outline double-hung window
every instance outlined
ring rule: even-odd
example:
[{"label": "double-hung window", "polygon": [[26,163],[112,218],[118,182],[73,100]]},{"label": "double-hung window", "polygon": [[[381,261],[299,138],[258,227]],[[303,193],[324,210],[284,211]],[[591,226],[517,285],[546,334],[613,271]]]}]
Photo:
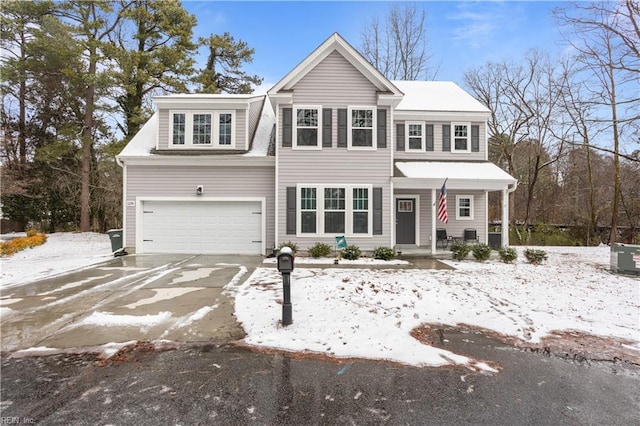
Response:
[{"label": "double-hung window", "polygon": [[300,193],[300,200],[301,228],[300,232],[306,234],[317,234],[317,188],[313,187],[302,187]]},{"label": "double-hung window", "polygon": [[474,220],[474,196],[470,195],[456,195],[456,220]]},{"label": "double-hung window", "polygon": [[231,111],[199,111],[195,112],[183,111],[173,111],[171,114],[169,142],[169,147],[180,148],[210,148],[231,149],[235,146],[234,137],[235,113]]},{"label": "double-hung window", "polygon": [[420,122],[407,122],[406,137],[407,141],[406,142],[407,151],[425,151],[425,128],[424,123]]},{"label": "double-hung window", "polygon": [[452,123],[452,135],[453,137],[452,152],[470,152],[470,125],[467,123]]},{"label": "double-hung window", "polygon": [[352,199],[353,211],[353,225],[352,230],[353,234],[369,234],[369,188],[352,188],[353,195]]},{"label": "double-hung window", "polygon": [[321,146],[320,142],[321,138],[321,107],[305,107],[295,107],[295,128],[294,132],[295,138],[295,147],[311,147],[316,148]]},{"label": "double-hung window", "polygon": [[371,196],[372,190],[370,186],[362,185],[299,185],[298,190],[298,231],[299,236],[338,235],[342,234],[351,235],[370,235],[372,226]]},{"label": "double-hung window", "polygon": [[186,136],[186,113],[174,113],[172,123],[172,138],[171,143],[174,145],[184,145]]},{"label": "double-hung window", "polygon": [[345,188],[338,187],[334,188],[329,187],[324,189],[324,233],[328,234],[333,233],[345,233],[346,218],[345,215]]},{"label": "double-hung window", "polygon": [[212,129],[211,114],[193,114],[193,144],[196,145],[202,145],[200,144],[210,145],[211,141]]},{"label": "double-hung window", "polygon": [[375,130],[376,122],[376,111],[374,108],[360,107],[349,108],[349,121],[348,138],[349,148],[375,148],[375,138],[376,134]]}]

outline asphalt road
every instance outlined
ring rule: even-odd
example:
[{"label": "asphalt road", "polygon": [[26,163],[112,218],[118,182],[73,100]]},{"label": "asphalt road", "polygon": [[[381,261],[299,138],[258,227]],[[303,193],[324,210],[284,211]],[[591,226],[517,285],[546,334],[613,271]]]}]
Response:
[{"label": "asphalt road", "polygon": [[131,351],[117,362],[97,363],[94,355],[64,355],[2,359],[2,420],[4,424],[150,425],[167,424],[181,425],[218,424],[279,425],[328,424],[401,424],[584,425],[627,425],[640,423],[640,366],[605,362],[580,362],[484,343],[477,347],[485,357],[496,361],[502,368],[499,373],[488,375],[461,369],[414,368],[379,362],[352,360],[340,362],[314,359],[300,359],[280,354],[262,354],[228,346],[190,344],[170,351]]}]

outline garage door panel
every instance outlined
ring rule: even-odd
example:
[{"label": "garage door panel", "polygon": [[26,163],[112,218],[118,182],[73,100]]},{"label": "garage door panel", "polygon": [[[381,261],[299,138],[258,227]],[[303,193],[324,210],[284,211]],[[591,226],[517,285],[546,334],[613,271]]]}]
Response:
[{"label": "garage door panel", "polygon": [[180,201],[145,201],[143,205],[142,229],[143,237],[143,253],[197,253],[220,254],[224,253],[243,254],[260,254],[262,250],[262,220],[261,211],[261,202],[234,202],[212,201],[190,202]]}]

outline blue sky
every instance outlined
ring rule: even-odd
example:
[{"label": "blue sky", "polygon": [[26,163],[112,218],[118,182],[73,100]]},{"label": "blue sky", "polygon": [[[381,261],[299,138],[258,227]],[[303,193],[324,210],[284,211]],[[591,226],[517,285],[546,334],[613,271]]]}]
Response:
[{"label": "blue sky", "polygon": [[[357,49],[360,45],[362,28],[374,17],[383,18],[390,6],[391,2],[342,2],[338,1],[322,2],[289,1],[285,2],[211,1],[183,1],[183,6],[197,17],[198,24],[194,31],[196,37],[229,32],[237,39],[241,39],[255,49],[254,62],[244,67],[247,72],[263,76],[265,85],[277,82],[334,32],[338,32]],[[519,60],[529,48],[538,48],[551,52],[561,48],[559,35],[550,10],[567,2],[535,1],[424,1],[416,3],[427,12],[427,31],[432,58],[432,66],[439,69],[436,80],[451,80],[461,85],[464,72],[473,67],[480,66],[488,61]],[[199,59],[201,63],[207,58],[203,48]]]}]

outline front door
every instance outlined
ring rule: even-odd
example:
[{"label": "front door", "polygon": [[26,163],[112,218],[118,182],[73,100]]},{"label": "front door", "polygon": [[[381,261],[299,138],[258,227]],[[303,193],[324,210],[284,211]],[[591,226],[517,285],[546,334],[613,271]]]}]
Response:
[{"label": "front door", "polygon": [[396,244],[416,244],[415,235],[416,226],[415,221],[415,198],[398,198],[396,201]]}]

